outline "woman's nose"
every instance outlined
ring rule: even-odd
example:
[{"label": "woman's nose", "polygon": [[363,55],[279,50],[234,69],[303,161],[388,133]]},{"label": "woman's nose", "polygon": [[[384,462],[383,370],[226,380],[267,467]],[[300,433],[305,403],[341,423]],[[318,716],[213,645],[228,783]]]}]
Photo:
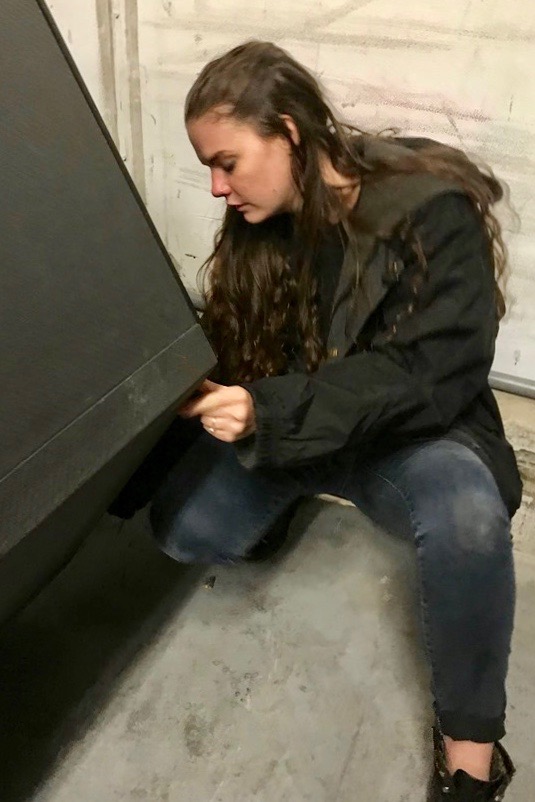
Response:
[{"label": "woman's nose", "polygon": [[223,171],[217,170],[212,171],[212,183],[211,192],[214,197],[224,197],[230,194],[230,188],[226,177]]}]

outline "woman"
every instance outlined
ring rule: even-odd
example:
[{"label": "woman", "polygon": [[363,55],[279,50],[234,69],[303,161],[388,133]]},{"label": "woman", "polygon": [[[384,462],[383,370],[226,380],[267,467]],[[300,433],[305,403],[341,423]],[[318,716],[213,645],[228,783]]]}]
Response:
[{"label": "woman", "polygon": [[[422,613],[435,697],[435,770],[430,800],[499,800],[515,771],[499,740],[504,735],[505,683],[513,620],[514,583],[510,520],[520,501],[521,483],[488,380],[504,299],[499,284],[505,268],[505,251],[492,205],[503,196],[498,180],[478,169],[463,153],[427,140],[383,138],[360,135],[335,119],[313,77],[284,51],[269,43],[249,42],[205,66],[188,95],[185,114],[189,137],[201,162],[211,169],[213,195],[226,199],[227,210],[208,268],[204,325],[219,358],[218,383],[207,381],[180,413],[192,425],[186,436],[183,420],[167,438],[167,460],[176,462],[153,499],[150,521],[163,551],[184,562],[232,562],[252,557],[281,538],[297,499],[322,491],[349,498],[382,526],[413,537],[420,571]],[[180,455],[177,444],[200,433],[193,448]]]}]

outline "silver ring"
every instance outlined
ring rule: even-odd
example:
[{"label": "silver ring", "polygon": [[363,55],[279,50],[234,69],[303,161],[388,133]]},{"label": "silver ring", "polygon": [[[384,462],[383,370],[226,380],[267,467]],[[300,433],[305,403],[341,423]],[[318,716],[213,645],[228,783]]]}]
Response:
[{"label": "silver ring", "polygon": [[216,430],[212,427],[208,427],[208,431],[211,433],[214,433],[215,431]]}]

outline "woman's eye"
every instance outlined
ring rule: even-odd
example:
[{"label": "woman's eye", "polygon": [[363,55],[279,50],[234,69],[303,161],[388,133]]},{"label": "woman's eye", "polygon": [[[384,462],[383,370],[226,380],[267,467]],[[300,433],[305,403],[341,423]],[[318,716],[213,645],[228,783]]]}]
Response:
[{"label": "woman's eye", "polygon": [[228,173],[232,173],[235,167],[235,162],[229,162],[231,163],[223,164],[222,166],[223,170]]}]

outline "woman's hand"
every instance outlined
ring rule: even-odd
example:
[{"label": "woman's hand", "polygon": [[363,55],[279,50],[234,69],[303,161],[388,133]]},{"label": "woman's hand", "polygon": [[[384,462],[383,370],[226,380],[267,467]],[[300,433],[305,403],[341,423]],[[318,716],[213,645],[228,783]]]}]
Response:
[{"label": "woman's hand", "polygon": [[216,438],[225,442],[231,443],[241,439],[253,433],[256,429],[255,413],[253,399],[250,393],[240,386],[226,386],[217,384],[209,380],[205,380],[199,390],[203,395],[183,405],[179,410],[179,414],[183,417],[188,418],[200,416],[203,427]]}]

